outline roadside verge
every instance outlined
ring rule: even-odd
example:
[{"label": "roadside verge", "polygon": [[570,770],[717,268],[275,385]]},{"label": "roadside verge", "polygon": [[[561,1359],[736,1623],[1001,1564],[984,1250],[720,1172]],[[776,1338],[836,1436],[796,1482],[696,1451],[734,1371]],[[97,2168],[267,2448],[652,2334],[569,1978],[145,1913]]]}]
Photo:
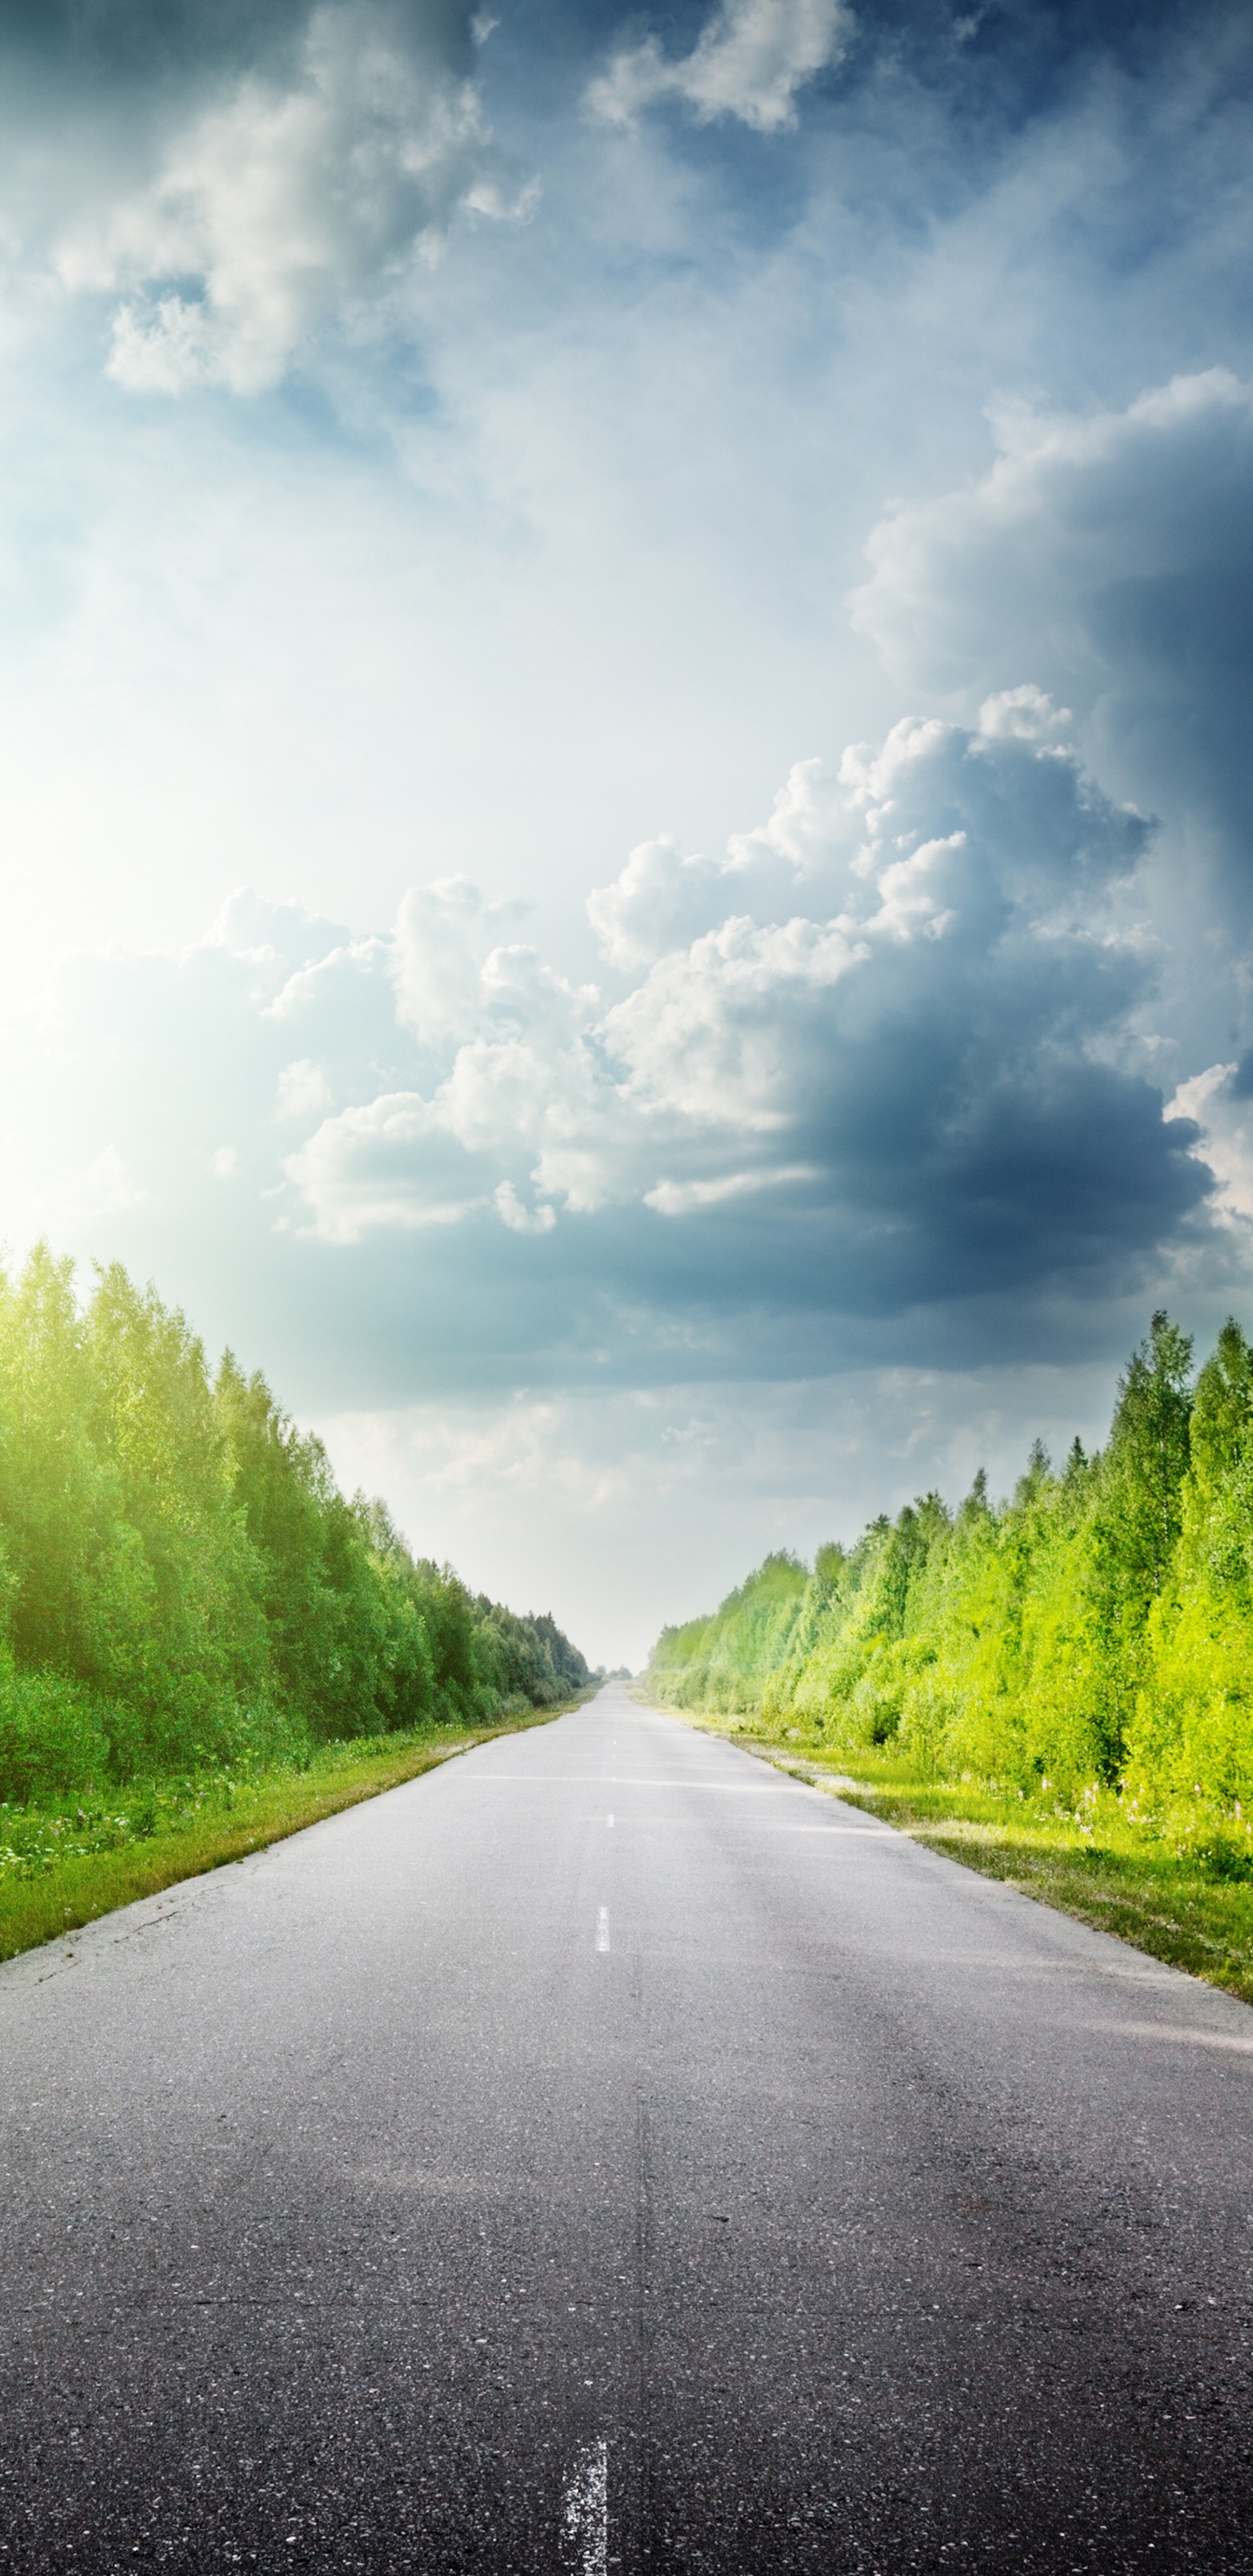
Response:
[{"label": "roadside verge", "polygon": [[586,1690],[558,1706],[531,1711],[475,1730],[430,1729],[325,1746],[307,1766],[240,1780],[222,1774],[195,1781],[146,1783],[47,1810],[0,1808],[0,1961],[13,1956],[183,1880],[224,1865],[400,1784],[479,1744],[546,1723],[582,1704],[593,1694]]},{"label": "roadside verge", "polygon": [[681,1722],[719,1737],[850,1805],[859,1807],[946,1857],[1005,1883],[1253,2004],[1253,1875],[1243,1850],[1230,1838],[1169,1835],[1127,1820],[1111,1792],[1079,1816],[981,1783],[940,1783],[913,1776],[898,1758],[843,1754],[823,1760],[787,1741],[752,1732],[747,1724],[654,1703]]}]

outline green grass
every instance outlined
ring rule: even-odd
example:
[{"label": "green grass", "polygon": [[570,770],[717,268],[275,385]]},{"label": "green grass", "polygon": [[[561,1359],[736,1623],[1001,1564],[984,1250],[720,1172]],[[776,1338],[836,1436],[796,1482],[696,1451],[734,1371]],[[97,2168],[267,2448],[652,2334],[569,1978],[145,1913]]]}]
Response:
[{"label": "green grass", "polygon": [[221,1773],[198,1779],[139,1784],[98,1797],[65,1800],[55,1807],[21,1808],[0,1805],[0,1961],[87,1924],[103,1914],[235,1860],[368,1798],[387,1791],[479,1743],[549,1721],[589,1696],[584,1692],[568,1702],[466,1731],[436,1728],[325,1746],[308,1763],[240,1780]]},{"label": "green grass", "polygon": [[1087,1792],[1075,1811],[1046,1796],[1028,1799],[1017,1788],[973,1781],[938,1782],[889,1749],[824,1754],[807,1732],[781,1737],[757,1732],[753,1720],[682,1713],[687,1722],[729,1737],[796,1775],[873,1814],[929,1847],[1253,2003],[1253,1836],[1239,1819],[1220,1826],[1183,1810],[1155,1824],[1135,1817],[1110,1791]]}]

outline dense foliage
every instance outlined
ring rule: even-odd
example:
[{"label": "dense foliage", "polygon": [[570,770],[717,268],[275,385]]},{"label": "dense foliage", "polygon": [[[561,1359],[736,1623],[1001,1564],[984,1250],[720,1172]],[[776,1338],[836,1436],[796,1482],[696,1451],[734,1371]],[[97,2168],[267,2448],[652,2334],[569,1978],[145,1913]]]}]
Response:
[{"label": "dense foliage", "polygon": [[845,1748],[895,1745],[937,1776],[998,1782],[1075,1801],[1116,1790],[1128,1811],[1150,1818],[1189,1802],[1195,1816],[1236,1817],[1253,1802],[1253,1349],[1232,1321],[1194,1382],[1191,1341],[1161,1312],[1123,1374],[1107,1447],[1089,1458],[1077,1440],[1059,1472],[1038,1443],[1010,1501],[993,1504],[982,1473],[955,1514],[935,1492],[872,1524],[853,1548],[823,1547],[811,1571],[790,1555],[774,1555],[709,1618],[662,1632],[650,1664],[650,1685],[677,1706],[758,1713],[762,1723]]},{"label": "dense foliage", "polygon": [[107,1780],[304,1756],[315,1743],[437,1723],[485,1723],[504,1709],[555,1704],[589,1680],[587,1664],[548,1617],[523,1618],[468,1591],[451,1569],[412,1558],[381,1503],[339,1493],[322,1446],[282,1414],[261,1375],[245,1376],[228,1353],[214,1377],[188,1324],[114,1266],[102,1271],[85,1307],[76,1296],[72,1267],[39,1247],[18,1278],[0,1272],[0,1799],[64,1795]]}]

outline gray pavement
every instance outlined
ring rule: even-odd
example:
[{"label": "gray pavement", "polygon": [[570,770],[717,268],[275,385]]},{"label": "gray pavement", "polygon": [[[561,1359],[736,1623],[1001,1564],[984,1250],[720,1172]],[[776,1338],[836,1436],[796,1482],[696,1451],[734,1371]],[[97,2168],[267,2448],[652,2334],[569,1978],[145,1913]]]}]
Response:
[{"label": "gray pavement", "polygon": [[1253,2570],[1250,2265],[1253,2248],[1253,2012],[921,1848],[609,1687],[588,1710],[491,1746],[255,1856],[0,1969],[0,2149],[5,2199],[0,2345],[0,2570],[406,2570],[429,2576],[780,2576],[913,2570]]}]

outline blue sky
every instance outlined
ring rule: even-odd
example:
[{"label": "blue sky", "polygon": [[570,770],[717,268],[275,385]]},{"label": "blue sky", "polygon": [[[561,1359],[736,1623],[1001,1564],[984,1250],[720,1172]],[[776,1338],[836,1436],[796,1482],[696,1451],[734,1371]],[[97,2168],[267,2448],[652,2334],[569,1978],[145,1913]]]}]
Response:
[{"label": "blue sky", "polygon": [[386,1491],[414,1542],[520,1606],[551,1607],[594,1656],[639,1662],[659,1623],[712,1601],[771,1545],[810,1547],[932,1481],[956,1493],[981,1462],[1008,1483],[1032,1437],[1100,1436],[1119,1363],[1161,1301],[1202,1333],[1252,1307],[1253,1063],[1250,666],[1253,661],[1253,26],[1237,7],[847,6],[844,0],[732,0],[659,12],[534,0],[490,14],[411,0],[53,7],[0,6],[0,771],[5,849],[3,1230],[17,1251],[41,1231],[85,1261],[118,1253],[323,1428],[343,1477]]}]

